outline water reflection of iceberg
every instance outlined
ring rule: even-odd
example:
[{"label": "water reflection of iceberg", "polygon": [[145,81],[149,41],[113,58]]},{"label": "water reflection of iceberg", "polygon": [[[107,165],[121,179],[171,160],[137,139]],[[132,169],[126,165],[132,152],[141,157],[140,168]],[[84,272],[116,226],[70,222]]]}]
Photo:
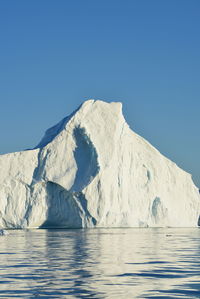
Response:
[{"label": "water reflection of iceberg", "polygon": [[36,230],[25,231],[19,230],[11,231],[8,238],[1,238],[0,254],[1,281],[0,290],[1,295],[7,298],[14,296],[29,298],[45,297],[50,298],[87,298],[131,298],[170,297],[182,296],[186,298],[195,296],[198,298],[199,291],[198,280],[200,272],[200,249],[199,242],[200,232],[199,228],[187,229],[162,229],[158,228],[150,229],[116,229]]}]

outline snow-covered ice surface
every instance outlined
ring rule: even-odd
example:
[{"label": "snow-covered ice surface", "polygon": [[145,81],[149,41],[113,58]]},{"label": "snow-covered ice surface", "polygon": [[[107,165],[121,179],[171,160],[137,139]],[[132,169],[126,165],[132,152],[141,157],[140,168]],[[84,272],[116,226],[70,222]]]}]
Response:
[{"label": "snow-covered ice surface", "polygon": [[200,210],[200,198],[198,189],[192,181],[191,176],[165,157],[144,139],[136,134],[130,129],[123,116],[121,103],[108,103],[101,101],[87,100],[76,111],[46,132],[44,137],[35,149],[3,155],[0,156],[0,228],[50,227],[76,228],[85,227],[149,227],[157,226],[188,227],[197,226]]}]

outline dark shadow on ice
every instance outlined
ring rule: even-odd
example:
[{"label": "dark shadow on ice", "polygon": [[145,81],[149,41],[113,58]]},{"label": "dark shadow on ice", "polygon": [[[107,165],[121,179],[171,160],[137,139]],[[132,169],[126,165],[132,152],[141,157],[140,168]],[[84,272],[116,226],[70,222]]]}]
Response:
[{"label": "dark shadow on ice", "polygon": [[99,171],[99,167],[96,149],[87,135],[84,128],[77,127],[74,131],[74,135],[76,143],[76,148],[74,153],[74,157],[78,168],[73,186],[71,187],[71,191],[78,192],[80,191],[90,183],[97,174]]},{"label": "dark shadow on ice", "polygon": [[55,228],[57,227],[80,228],[82,227],[82,223],[80,215],[79,207],[74,199],[72,194],[59,185],[52,182],[47,182],[46,187],[47,195],[46,199],[48,208],[46,218],[47,219],[40,228]]},{"label": "dark shadow on ice", "polygon": [[87,201],[84,194],[81,192],[76,192],[74,195],[77,199],[81,205],[87,218],[90,219],[90,220],[94,226],[95,226],[97,222],[95,218],[89,213],[87,205]]},{"label": "dark shadow on ice", "polygon": [[96,226],[96,219],[92,217],[88,210],[87,205],[87,200],[82,192],[70,192],[68,191],[58,184],[51,182],[46,182],[46,201],[48,209],[47,208],[46,221],[39,228],[81,228],[86,226],[86,223],[90,223],[90,226]]},{"label": "dark shadow on ice", "polygon": [[199,215],[198,222],[198,226],[200,226],[200,217]]}]

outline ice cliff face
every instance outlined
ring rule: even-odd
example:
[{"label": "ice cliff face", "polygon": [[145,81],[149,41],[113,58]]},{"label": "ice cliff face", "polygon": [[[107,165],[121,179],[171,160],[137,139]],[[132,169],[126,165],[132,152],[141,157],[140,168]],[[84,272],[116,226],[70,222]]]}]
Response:
[{"label": "ice cliff face", "polygon": [[68,117],[47,131],[44,137],[35,149],[26,151],[8,154],[0,156],[0,228],[46,227],[112,227],[183,226],[197,226],[200,209],[200,199],[198,189],[193,183],[190,175],[162,155],[146,141],[132,131],[127,124],[122,114],[122,108],[120,103],[107,103],[100,101],[89,100]]}]

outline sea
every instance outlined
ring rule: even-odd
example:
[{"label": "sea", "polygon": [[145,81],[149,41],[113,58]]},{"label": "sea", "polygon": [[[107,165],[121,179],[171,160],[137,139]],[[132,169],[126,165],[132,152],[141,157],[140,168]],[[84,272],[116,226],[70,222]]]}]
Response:
[{"label": "sea", "polygon": [[200,228],[129,228],[99,229],[56,229],[10,230],[8,235],[0,237],[0,298],[120,298],[200,298]]}]

